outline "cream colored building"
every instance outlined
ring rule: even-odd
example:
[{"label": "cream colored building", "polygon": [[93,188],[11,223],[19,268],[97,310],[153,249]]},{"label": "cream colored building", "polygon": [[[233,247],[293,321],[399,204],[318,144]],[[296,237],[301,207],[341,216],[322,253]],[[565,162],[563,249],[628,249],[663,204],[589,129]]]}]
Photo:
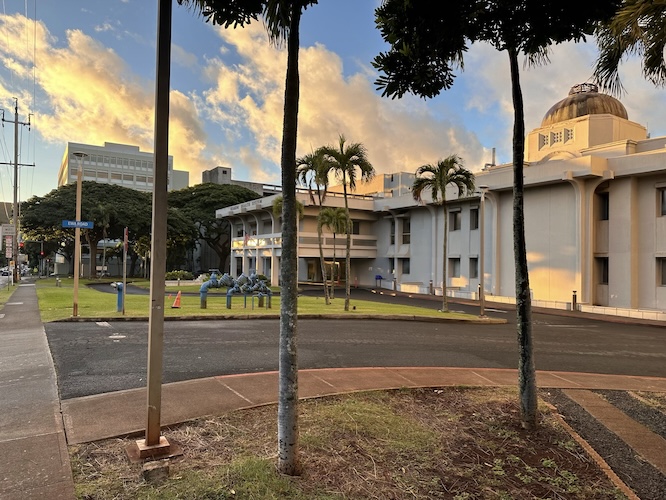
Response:
[{"label": "cream colored building", "polygon": [[[79,160],[74,154],[80,152],[84,154],[81,160],[84,181],[93,181],[102,183],[115,184],[125,187],[142,191],[152,192],[153,186],[154,157],[153,153],[140,151],[139,147],[105,142],[103,146],[99,146],[69,142],[66,147],[58,174],[58,187],[76,182]],[[173,170],[173,156],[168,156],[168,191],[187,188],[190,180],[188,171]]]},{"label": "cream colored building", "polygon": [[[569,96],[554,105],[545,115],[540,127],[527,134],[524,176],[525,221],[530,285],[534,304],[549,307],[570,308],[575,299],[580,309],[619,314],[666,318],[657,311],[666,311],[666,137],[649,138],[645,127],[630,120],[623,105],[613,97],[599,93],[594,85],[585,84],[572,87]],[[477,194],[461,200],[453,189],[447,191],[449,215],[448,256],[442,258],[444,209],[430,202],[419,206],[405,188],[390,189],[391,174],[377,177],[371,185],[359,186],[358,192],[366,193],[351,202],[355,231],[352,247],[352,281],[364,286],[376,286],[376,276],[382,276],[381,286],[410,292],[441,294],[442,265],[448,265],[448,290],[451,295],[477,299],[481,265],[484,269],[484,288],[489,300],[512,302],[515,295],[512,214],[513,167],[509,165],[488,165],[476,174]],[[220,210],[217,216],[229,218],[236,231],[232,245],[232,271],[269,268],[273,282],[277,282],[280,239],[279,226],[271,215],[271,197]],[[306,206],[306,216],[299,224],[299,281],[320,281],[316,228],[317,210],[304,191],[298,197]],[[325,233],[325,259],[332,261],[332,234]],[[337,258],[344,256],[344,237],[336,236]],[[342,197],[328,195],[327,204],[341,207]],[[400,187],[407,176],[393,173],[394,182]],[[485,241],[481,250],[481,230]]]}]

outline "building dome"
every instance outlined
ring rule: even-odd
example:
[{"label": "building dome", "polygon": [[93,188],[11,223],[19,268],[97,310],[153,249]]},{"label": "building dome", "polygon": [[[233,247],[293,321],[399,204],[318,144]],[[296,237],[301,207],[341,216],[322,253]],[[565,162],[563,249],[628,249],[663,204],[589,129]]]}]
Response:
[{"label": "building dome", "polygon": [[628,119],[627,111],[620,101],[606,94],[599,93],[597,84],[584,83],[573,86],[569,92],[568,96],[551,107],[545,115],[540,126],[542,127],[583,116],[594,114],[610,114],[621,118]]}]

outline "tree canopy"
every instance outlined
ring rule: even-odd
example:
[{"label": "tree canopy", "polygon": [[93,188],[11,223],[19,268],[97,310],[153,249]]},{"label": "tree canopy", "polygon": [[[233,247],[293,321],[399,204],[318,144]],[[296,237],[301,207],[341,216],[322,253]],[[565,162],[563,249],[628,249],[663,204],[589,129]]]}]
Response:
[{"label": "tree canopy", "polygon": [[257,193],[241,186],[231,185],[223,185],[211,183],[204,183],[168,193],[168,206],[179,213],[197,233],[197,238],[203,241],[218,255],[219,261],[218,268],[223,269],[230,252],[230,228],[228,220],[216,218],[216,210],[255,199],[260,197]]}]

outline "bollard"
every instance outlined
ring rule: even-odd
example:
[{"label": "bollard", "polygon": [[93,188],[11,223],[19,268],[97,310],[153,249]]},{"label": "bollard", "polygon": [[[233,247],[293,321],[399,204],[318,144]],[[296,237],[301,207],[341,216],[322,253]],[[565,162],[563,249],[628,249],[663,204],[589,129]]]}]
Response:
[{"label": "bollard", "polygon": [[572,310],[575,311],[577,310],[577,291],[575,290],[573,291],[572,302]]},{"label": "bollard", "polygon": [[226,307],[227,309],[231,309],[231,306],[232,296],[228,294],[226,297]]},{"label": "bollard", "polygon": [[264,306],[264,296],[260,294],[258,297],[258,306],[259,308],[263,308]]},{"label": "bollard", "polygon": [[62,286],[61,284],[61,280],[60,278],[56,278],[55,282],[56,286],[56,287],[60,287]]},{"label": "bollard", "polygon": [[207,307],[207,291],[200,291],[200,308],[202,309],[206,309]]},{"label": "bollard", "polygon": [[117,312],[122,312],[123,310],[123,284],[122,282],[118,282],[116,283],[117,295]]}]

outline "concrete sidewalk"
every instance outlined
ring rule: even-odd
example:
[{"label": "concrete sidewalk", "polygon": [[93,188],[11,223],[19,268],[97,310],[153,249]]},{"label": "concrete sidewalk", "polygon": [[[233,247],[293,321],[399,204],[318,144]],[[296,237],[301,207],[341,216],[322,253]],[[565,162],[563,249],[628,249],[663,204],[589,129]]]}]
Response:
[{"label": "concrete sidewalk", "polygon": [[[299,395],[301,399],[367,390],[426,387],[457,386],[500,387],[517,385],[517,371],[509,369],[483,369],[424,367],[406,367],[384,368],[303,369],[299,371]],[[205,416],[225,413],[234,410],[277,402],[278,388],[277,372],[219,376],[163,385],[161,424],[166,426]],[[76,398],[62,401],[62,408],[68,444],[74,444],[137,433],[145,430],[147,409],[146,389],[142,388]],[[635,390],[666,392],[666,378],[623,376],[581,373],[538,371],[537,378],[539,388]]]},{"label": "concrete sidewalk", "polygon": [[35,286],[28,281],[22,281],[0,312],[0,424],[0,496],[3,500],[50,499],[70,499],[74,497],[74,488],[60,410],[56,375],[45,333],[40,317]]}]

